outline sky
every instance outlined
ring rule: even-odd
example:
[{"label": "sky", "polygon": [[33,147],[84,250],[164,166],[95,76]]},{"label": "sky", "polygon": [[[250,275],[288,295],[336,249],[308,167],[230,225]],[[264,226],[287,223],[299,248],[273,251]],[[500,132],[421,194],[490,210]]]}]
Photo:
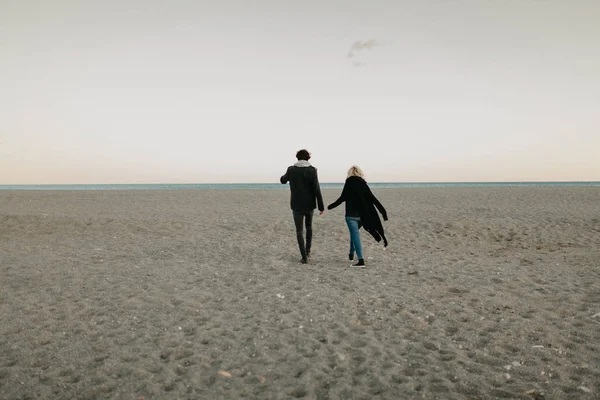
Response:
[{"label": "sky", "polygon": [[350,165],[360,165],[370,182],[600,181],[600,1],[594,0],[359,0],[225,0],[169,1],[143,0],[69,1],[0,0],[0,184],[200,183],[277,182],[302,147],[309,150],[322,182],[342,182]]}]

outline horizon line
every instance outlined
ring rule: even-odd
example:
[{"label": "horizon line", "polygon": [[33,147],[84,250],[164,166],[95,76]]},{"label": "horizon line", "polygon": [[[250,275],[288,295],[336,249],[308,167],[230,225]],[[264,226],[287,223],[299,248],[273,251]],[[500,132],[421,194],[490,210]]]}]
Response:
[{"label": "horizon line", "polygon": [[[287,185],[276,182],[189,182],[185,183],[167,182],[159,182],[157,183],[42,183],[30,183],[8,184],[0,183],[0,187],[13,186],[69,186],[92,185],[99,186],[148,185],[283,185]],[[507,184],[546,183],[600,183],[600,181],[586,180],[562,180],[558,181],[546,180],[529,180],[525,181],[367,181],[368,183],[379,184],[484,184],[488,183]],[[331,181],[327,182],[320,182],[321,185],[326,184],[344,184],[344,181]]]}]

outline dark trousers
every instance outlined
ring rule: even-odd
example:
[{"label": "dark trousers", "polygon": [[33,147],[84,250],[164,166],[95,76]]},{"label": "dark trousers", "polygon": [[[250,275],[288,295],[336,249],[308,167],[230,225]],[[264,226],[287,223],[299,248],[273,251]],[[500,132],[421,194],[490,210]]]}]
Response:
[{"label": "dark trousers", "polygon": [[[293,213],[294,221],[296,229],[297,239],[301,255],[303,259],[307,258],[307,255],[310,254],[312,239],[312,224],[313,214],[314,210],[306,211],[298,211],[294,210]],[[306,243],[305,245],[303,228],[304,224],[306,228]]]}]

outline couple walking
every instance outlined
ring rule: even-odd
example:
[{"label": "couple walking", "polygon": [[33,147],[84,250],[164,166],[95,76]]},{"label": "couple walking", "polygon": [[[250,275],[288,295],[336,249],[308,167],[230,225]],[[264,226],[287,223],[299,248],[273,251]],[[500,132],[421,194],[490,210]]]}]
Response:
[{"label": "couple walking", "polygon": [[[352,166],[348,171],[348,175],[341,194],[338,199],[326,207],[330,210],[346,202],[345,218],[350,234],[350,243],[349,260],[354,260],[355,253],[359,261],[353,266],[361,267],[365,265],[359,229],[363,226],[379,243],[382,239],[385,247],[388,243],[384,233],[383,226],[375,209],[379,210],[384,220],[388,220],[386,210],[374,195],[364,179],[362,170],[356,166]],[[303,263],[307,263],[310,256],[312,240],[312,221],[315,208],[318,208],[320,216],[324,211],[324,205],[321,193],[316,169],[309,162],[310,154],[307,150],[303,149],[297,152],[296,157],[298,161],[287,169],[286,173],[279,179],[283,185],[289,182],[291,194],[291,207],[295,224],[297,239]],[[304,238],[304,226],[306,230],[306,242]]]}]

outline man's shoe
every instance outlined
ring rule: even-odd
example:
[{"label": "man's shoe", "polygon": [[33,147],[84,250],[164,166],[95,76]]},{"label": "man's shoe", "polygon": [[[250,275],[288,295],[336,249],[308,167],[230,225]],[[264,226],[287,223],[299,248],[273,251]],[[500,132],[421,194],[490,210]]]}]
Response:
[{"label": "man's shoe", "polygon": [[308,262],[307,258],[302,258],[301,261],[302,264],[307,264]]},{"label": "man's shoe", "polygon": [[350,253],[349,256],[349,260],[352,261],[354,260],[354,254]]},{"label": "man's shoe", "polygon": [[351,266],[356,267],[364,267],[365,265],[364,258],[363,260],[362,258],[357,261],[359,262]]}]

